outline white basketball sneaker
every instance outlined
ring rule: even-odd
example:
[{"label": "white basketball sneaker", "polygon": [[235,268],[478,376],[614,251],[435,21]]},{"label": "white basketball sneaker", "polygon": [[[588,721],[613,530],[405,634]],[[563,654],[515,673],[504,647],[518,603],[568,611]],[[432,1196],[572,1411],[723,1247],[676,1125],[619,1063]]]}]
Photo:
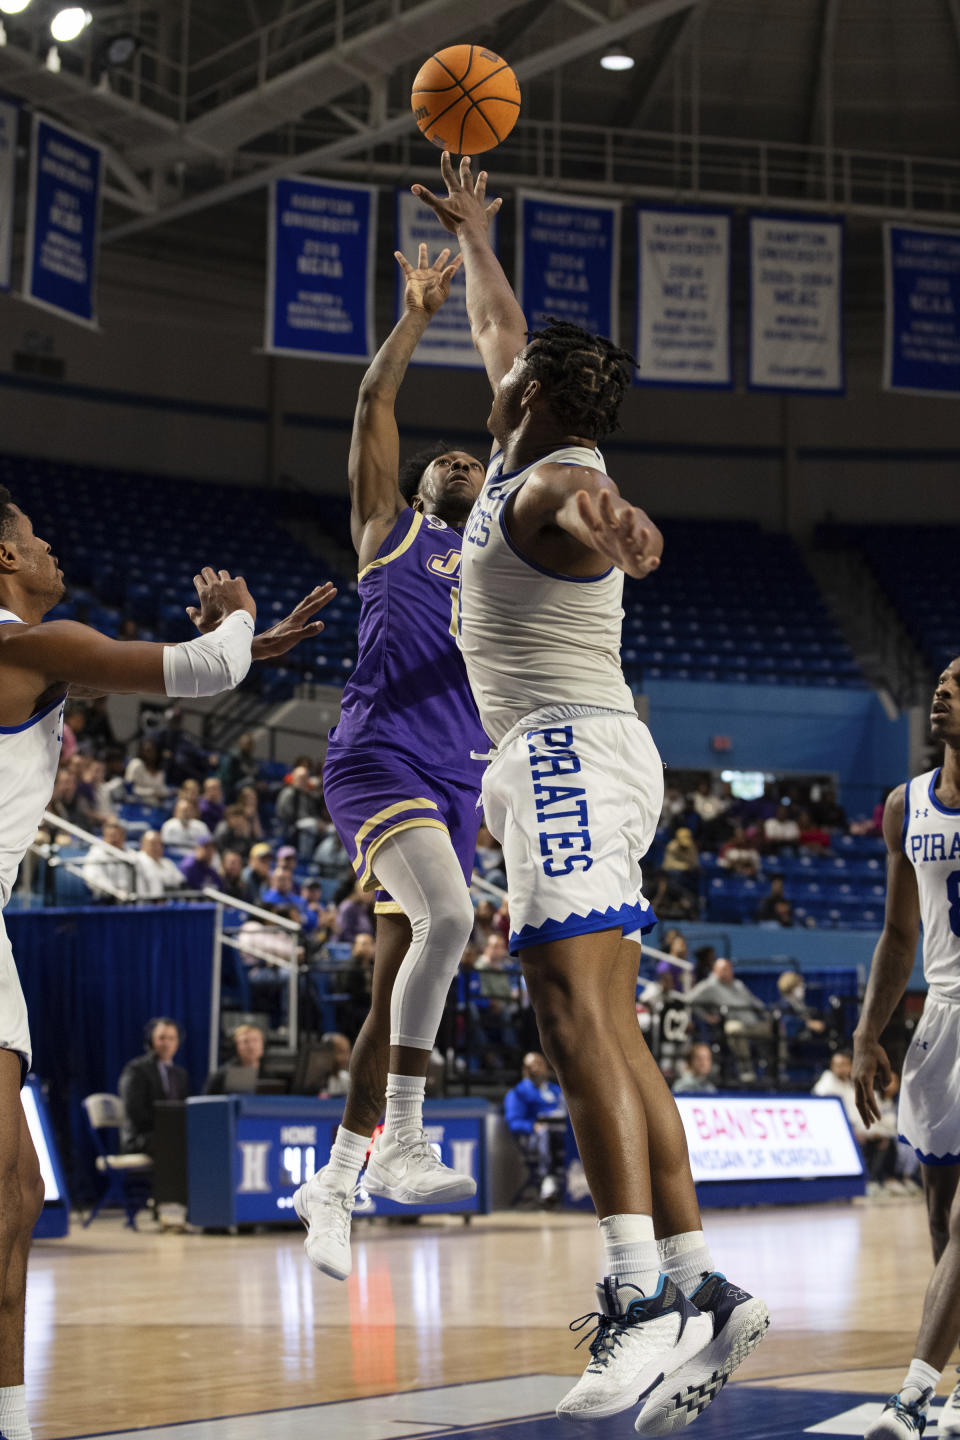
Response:
[{"label": "white basketball sneaker", "polygon": [[349,1276],[352,1266],[350,1242],[351,1217],[358,1186],[340,1187],[325,1177],[328,1167],[324,1167],[294,1192],[293,1200],[294,1210],[308,1231],[304,1244],[305,1252],[313,1267],[335,1279],[344,1280]]},{"label": "white basketball sneaker", "polygon": [[457,1172],[443,1164],[423,1129],[418,1127],[400,1131],[395,1134],[380,1133],[376,1139],[364,1174],[364,1188],[371,1195],[376,1195],[406,1204],[429,1204],[468,1199],[476,1193],[476,1181],[470,1176]]},{"label": "white basketball sneaker", "polygon": [[[952,1392],[941,1409],[938,1416],[938,1428],[940,1434],[960,1434],[960,1381],[958,1381]],[[956,1368],[960,1375],[960,1367]]]},{"label": "white basketball sneaker", "polygon": [[899,1394],[891,1396],[884,1407],[880,1417],[865,1431],[865,1440],[916,1440],[922,1436],[927,1424],[927,1410],[934,1393],[933,1388],[927,1388],[918,1397],[905,1402]]},{"label": "white basketball sneaker", "polygon": [[615,1277],[607,1277],[596,1289],[601,1310],[580,1317],[569,1326],[575,1331],[592,1319],[598,1323],[579,1343],[591,1336],[589,1348],[591,1358],[581,1378],[556,1407],[558,1418],[575,1420],[608,1417],[636,1406],[654,1383],[684,1364],[713,1339],[713,1326],[709,1316],[702,1314],[677,1288],[672,1280],[662,1274],[656,1292],[646,1297],[635,1285],[619,1284]]},{"label": "white basketball sneaker", "polygon": [[760,1344],[770,1324],[766,1303],[735,1286],[717,1271],[705,1275],[690,1301],[711,1323],[711,1342],[672,1373],[660,1379],[651,1390],[635,1423],[635,1431],[644,1436],[664,1435],[684,1428],[711,1403],[743,1360]]}]

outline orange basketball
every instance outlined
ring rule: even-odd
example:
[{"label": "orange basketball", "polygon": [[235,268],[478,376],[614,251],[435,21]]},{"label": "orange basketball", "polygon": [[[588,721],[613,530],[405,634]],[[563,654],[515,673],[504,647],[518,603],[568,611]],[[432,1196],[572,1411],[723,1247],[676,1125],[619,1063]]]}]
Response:
[{"label": "orange basketball", "polygon": [[520,89],[514,72],[500,56],[480,46],[462,44],[449,47],[431,56],[420,69],[413,83],[411,102],[416,122],[422,133],[438,147],[457,154],[475,154],[491,149],[503,141],[516,123],[520,107]]}]

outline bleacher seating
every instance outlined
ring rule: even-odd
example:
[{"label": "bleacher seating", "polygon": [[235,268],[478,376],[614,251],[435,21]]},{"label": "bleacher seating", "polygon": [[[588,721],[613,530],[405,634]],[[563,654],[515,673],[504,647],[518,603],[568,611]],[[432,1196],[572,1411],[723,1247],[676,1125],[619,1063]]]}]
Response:
[{"label": "bleacher seating", "polygon": [[836,836],[834,842],[835,854],[820,856],[784,854],[763,857],[763,874],[755,880],[739,876],[720,866],[715,856],[701,852],[700,883],[708,920],[725,923],[752,923],[760,902],[768,892],[771,874],[784,875],[784,894],[792,902],[796,923],[814,925],[818,928],[877,929],[882,925],[885,899],[885,845],[879,837]]},{"label": "bleacher seating", "polygon": [[[324,635],[291,651],[279,664],[257,666],[249,680],[269,702],[288,698],[302,679],[341,686],[354,668],[359,607],[355,575],[331,575],[296,536],[296,521],[306,513],[344,548],[349,547],[349,511],[346,497],[297,495],[0,455],[0,483],[8,485],[61,557],[72,598],[55,612],[65,618],[79,618],[114,636],[126,617],[135,620],[143,638],[184,639],[194,633],[183,609],[193,598],[192,578],[198,566],[209,562],[246,575],[257,600],[261,624],[280,618],[321,579],[334,579],[340,593],[324,613]],[[858,687],[864,683],[844,641],[827,613],[794,541],[748,522],[663,521],[666,565],[648,581],[626,584],[622,655],[628,681],[637,689],[647,677],[776,684]]]},{"label": "bleacher seating", "polygon": [[875,581],[897,612],[913,640],[932,669],[937,671],[956,656],[960,643],[960,595],[951,572],[960,540],[960,526],[826,525],[818,528],[817,539],[826,547],[842,546],[859,551],[868,565]]},{"label": "bleacher seating", "polygon": [[865,683],[846,644],[826,610],[796,544],[789,536],[765,532],[754,522],[663,521],[664,567],[642,582],[626,582],[622,656],[628,681],[636,682],[645,677],[747,683],[861,687]]}]

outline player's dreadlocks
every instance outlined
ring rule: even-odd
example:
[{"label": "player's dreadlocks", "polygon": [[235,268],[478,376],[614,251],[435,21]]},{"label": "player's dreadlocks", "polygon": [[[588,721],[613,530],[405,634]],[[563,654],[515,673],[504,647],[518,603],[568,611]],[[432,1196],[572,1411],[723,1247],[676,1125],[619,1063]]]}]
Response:
[{"label": "player's dreadlocks", "polygon": [[529,343],[524,356],[525,365],[533,377],[543,384],[550,408],[569,434],[599,442],[618,428],[618,410],[631,381],[635,361],[628,352],[616,346],[607,338],[593,334],[573,324],[551,320],[545,329],[529,333]]},{"label": "player's dreadlocks", "polygon": [[418,450],[399,466],[398,483],[401,494],[408,503],[412,503],[413,499],[417,493],[425,469],[435,460],[450,451],[451,447],[445,441],[439,440]]},{"label": "player's dreadlocks", "polygon": [[15,523],[15,517],[12,509],[13,501],[10,491],[5,486],[0,486],[0,539],[5,538]]}]

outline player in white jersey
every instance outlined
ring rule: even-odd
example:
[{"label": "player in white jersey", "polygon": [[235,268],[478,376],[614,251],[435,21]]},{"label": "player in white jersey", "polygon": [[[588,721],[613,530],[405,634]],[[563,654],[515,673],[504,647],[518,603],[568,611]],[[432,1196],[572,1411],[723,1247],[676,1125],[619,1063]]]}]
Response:
[{"label": "player in white jersey", "polygon": [[[195,579],[200,605],[188,611],[202,633],[197,639],[177,645],[114,641],[79,623],[58,620],[42,625],[43,616],[65,596],[63,577],[48,543],[37,537],[5,487],[0,487],[0,910],[7,904],[23,855],[34,840],[54,787],[61,747],[66,694],[143,693],[185,697],[219,693],[241,682],[253,658],[275,657],[324,627],[309,618],[334,596],[333,586],[318,587],[285,620],[253,639],[256,608],[243,580],[206,567]],[[30,1440],[23,1385],[24,1308],[27,1260],[32,1231],[43,1202],[43,1181],[18,1094],[32,1057],[26,1008],[10,946],[0,914],[0,1440]]]},{"label": "player in white jersey", "polygon": [[[861,1017],[854,1035],[853,1073],[859,1111],[867,1127],[881,1116],[875,1086],[889,1084],[892,1071],[880,1038],[905,990],[913,969],[921,923],[923,928],[923,968],[928,991],[923,1013],[904,1062],[898,1122],[900,1137],[913,1146],[921,1162],[935,1266],[926,1294],[915,1355],[900,1391],[889,1400],[880,1418],[866,1432],[870,1440],[915,1436],[924,1429],[928,1407],[943,1370],[960,1337],[960,881],[960,657],[942,671],[934,693],[929,724],[934,738],[945,745],[943,765],[890,792],[884,809],[883,832],[889,854],[884,930],[875,950]],[[960,1433],[960,1383],[938,1415],[939,1433]]]},{"label": "player in white jersey", "polygon": [[767,1307],[715,1273],[703,1235],[679,1111],[637,1027],[635,1005],[641,933],[655,921],[643,894],[640,862],[653,837],[663,798],[663,765],[623,678],[619,657],[623,574],[644,578],[659,565],[662,537],[644,512],[626,502],[607,475],[596,444],[616,427],[618,407],[631,382],[631,358],[602,337],[556,322],[527,338],[526,321],[487,239],[484,174],[474,183],[466,157],[457,176],[446,153],[441,166],[447,197],[412,188],[460,241],[473,337],[495,392],[488,424],[495,440],[492,464],[465,531],[461,572],[459,641],[485,730],[496,746],[483,781],[485,821],[503,845],[510,899],[512,952],[520,955],[543,1046],[562,1086],[603,1235],[606,1273],[599,1296],[587,1370],[557,1409],[563,1418],[600,1417],[641,1406],[635,1429],[648,1436],[681,1428],[703,1410],[766,1331]]}]

